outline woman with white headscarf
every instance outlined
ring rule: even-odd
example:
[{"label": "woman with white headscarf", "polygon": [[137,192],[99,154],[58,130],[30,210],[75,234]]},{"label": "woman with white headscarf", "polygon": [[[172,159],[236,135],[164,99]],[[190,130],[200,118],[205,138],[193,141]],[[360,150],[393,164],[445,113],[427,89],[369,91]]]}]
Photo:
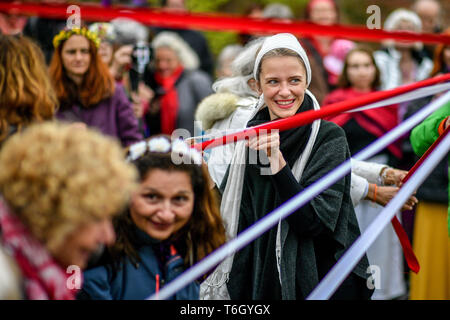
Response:
[{"label": "woman with white headscarf", "polygon": [[[360,233],[350,196],[350,175],[347,175],[308,203],[243,249],[223,261],[202,285],[201,299],[305,299],[346,250],[356,239]],[[231,239],[339,165],[350,157],[349,151],[344,132],[337,126],[327,121],[317,120],[310,124],[281,132],[270,132],[237,143],[233,157],[222,184],[222,195],[221,210],[227,230],[227,237]],[[277,34],[264,40],[255,60],[254,73],[260,98],[247,127],[258,125],[275,119],[284,118],[319,107],[315,97],[307,90],[311,77],[311,71],[306,54],[296,38],[291,34]],[[368,299],[373,292],[366,287],[368,261],[365,255],[332,298],[339,299]]]}]

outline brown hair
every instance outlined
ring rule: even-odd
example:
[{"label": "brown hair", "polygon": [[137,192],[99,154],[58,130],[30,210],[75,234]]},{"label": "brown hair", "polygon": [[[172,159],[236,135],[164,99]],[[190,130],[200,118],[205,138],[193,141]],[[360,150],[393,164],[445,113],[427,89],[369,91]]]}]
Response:
[{"label": "brown hair", "polygon": [[353,87],[349,80],[347,70],[348,72],[348,61],[351,54],[355,52],[361,52],[365,53],[370,57],[371,61],[375,68],[375,77],[372,83],[371,88],[376,90],[381,84],[380,71],[377,65],[373,54],[373,50],[367,47],[357,46],[349,51],[346,56],[344,61],[344,65],[341,73],[338,79],[338,87],[343,88],[348,88]]},{"label": "brown hair", "polygon": [[98,54],[98,50],[94,42],[86,38],[89,42],[90,65],[83,79],[81,86],[77,88],[76,84],[66,75],[62,60],[62,50],[66,40],[61,43],[55,50],[49,68],[49,70],[57,95],[62,107],[70,107],[74,103],[75,99],[79,98],[79,100],[84,107],[89,107],[94,106],[104,99],[108,98],[114,94],[115,87],[115,83],[113,78],[109,71],[108,67],[102,60]]},{"label": "brown hair", "polygon": [[[443,44],[441,44],[437,45],[434,52],[434,57],[433,61],[434,65],[432,70],[431,72],[431,76],[435,76],[439,73],[442,72],[445,66],[444,63],[443,55],[444,49],[450,46],[450,45],[441,43]],[[446,35],[450,35],[450,27],[449,27],[441,34]]]},{"label": "brown hair", "polygon": [[12,126],[16,127],[17,131],[21,131],[23,127],[35,121],[43,121],[52,119],[58,105],[58,101],[48,74],[43,54],[40,48],[29,38],[22,36],[18,36],[4,35],[0,34],[0,143],[8,137]]},{"label": "brown hair", "polygon": [[[217,196],[208,186],[208,171],[205,165],[187,164],[183,163],[179,164],[175,164],[171,158],[171,153],[156,153],[148,152],[132,162],[139,172],[139,177],[142,182],[153,169],[160,169],[166,171],[178,171],[185,172],[190,176],[194,194],[194,209],[191,217],[184,227],[170,238],[181,245],[177,249],[182,256],[185,264],[187,266],[200,260],[219,247],[225,242],[225,230],[220,213]],[[127,256],[135,264],[139,262],[140,258],[134,245],[135,241],[135,236],[132,231],[134,223],[131,218],[128,209],[125,213],[115,219],[114,224],[117,235],[117,240],[113,249],[111,250],[113,262],[118,262],[120,257]],[[193,261],[189,261],[192,253]]]}]

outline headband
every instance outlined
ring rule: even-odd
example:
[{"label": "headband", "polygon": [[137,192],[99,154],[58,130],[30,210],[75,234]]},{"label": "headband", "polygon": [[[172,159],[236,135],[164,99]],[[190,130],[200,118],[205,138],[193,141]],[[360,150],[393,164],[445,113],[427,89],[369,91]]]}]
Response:
[{"label": "headband", "polygon": [[157,136],[147,140],[138,142],[130,146],[128,150],[128,155],[126,159],[128,161],[134,161],[138,159],[149,152],[155,154],[164,154],[171,153],[171,157],[175,164],[195,164],[201,166],[202,164],[202,156],[196,149],[189,147],[187,143],[180,139],[172,140],[171,142],[169,138],[162,136]]},{"label": "headband", "polygon": [[305,66],[306,70],[307,82],[307,86],[309,86],[311,79],[311,70],[309,62],[306,53],[295,36],[289,33],[280,33],[265,39],[261,47],[261,49],[258,53],[255,61],[254,70],[253,74],[255,79],[257,79],[257,74],[261,61],[262,57],[267,53],[272,50],[280,48],[284,48],[292,50],[297,53],[302,60]]},{"label": "headband", "polygon": [[63,29],[53,38],[53,45],[55,49],[58,48],[60,44],[64,41],[68,39],[73,35],[81,35],[85,37],[89,40],[93,42],[97,48],[98,48],[100,44],[100,40],[97,35],[93,32],[84,27],[81,28]]}]

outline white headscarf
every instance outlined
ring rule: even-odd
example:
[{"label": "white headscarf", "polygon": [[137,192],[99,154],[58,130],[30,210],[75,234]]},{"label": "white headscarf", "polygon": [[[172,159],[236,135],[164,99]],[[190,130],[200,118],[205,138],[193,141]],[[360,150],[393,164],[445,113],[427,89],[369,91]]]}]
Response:
[{"label": "white headscarf", "polygon": [[257,75],[258,71],[261,61],[262,57],[267,53],[272,50],[280,48],[284,48],[289,49],[295,51],[299,55],[303,62],[305,66],[306,70],[307,82],[307,86],[309,86],[311,79],[311,70],[308,58],[306,53],[296,37],[289,33],[282,33],[269,37],[267,37],[262,45],[261,49],[258,54],[255,61],[254,72],[254,78],[258,80]]}]

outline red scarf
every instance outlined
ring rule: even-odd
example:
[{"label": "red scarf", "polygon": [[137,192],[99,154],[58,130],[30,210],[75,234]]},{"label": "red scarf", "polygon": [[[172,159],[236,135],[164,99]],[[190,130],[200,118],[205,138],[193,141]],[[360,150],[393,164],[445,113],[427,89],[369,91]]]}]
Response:
[{"label": "red scarf", "polygon": [[[355,112],[344,113],[327,118],[325,119],[335,123],[341,126],[345,125],[349,120],[354,119],[363,128],[368,132],[378,137],[380,137],[398,125],[398,120],[397,105],[383,107]],[[329,94],[323,101],[323,107],[327,108],[326,105],[358,97],[366,94],[369,92],[360,92],[350,88],[343,89],[338,89]],[[402,157],[402,152],[398,142],[390,144],[387,148],[395,157],[400,158]]]},{"label": "red scarf", "polygon": [[1,237],[2,245],[10,251],[20,270],[24,279],[24,286],[26,298],[32,300],[72,300],[75,298],[76,290],[69,290],[67,284],[67,280],[69,276],[63,269],[51,256],[46,249],[30,232],[17,216],[12,214],[2,198],[0,198],[0,227],[2,232]]},{"label": "red scarf", "polygon": [[183,67],[179,66],[172,75],[166,77],[162,77],[157,71],[155,74],[155,79],[158,84],[163,88],[165,93],[160,99],[160,109],[161,129],[161,133],[171,135],[173,131],[176,127],[176,123],[178,112],[179,102],[175,84],[178,79],[183,71]]}]

